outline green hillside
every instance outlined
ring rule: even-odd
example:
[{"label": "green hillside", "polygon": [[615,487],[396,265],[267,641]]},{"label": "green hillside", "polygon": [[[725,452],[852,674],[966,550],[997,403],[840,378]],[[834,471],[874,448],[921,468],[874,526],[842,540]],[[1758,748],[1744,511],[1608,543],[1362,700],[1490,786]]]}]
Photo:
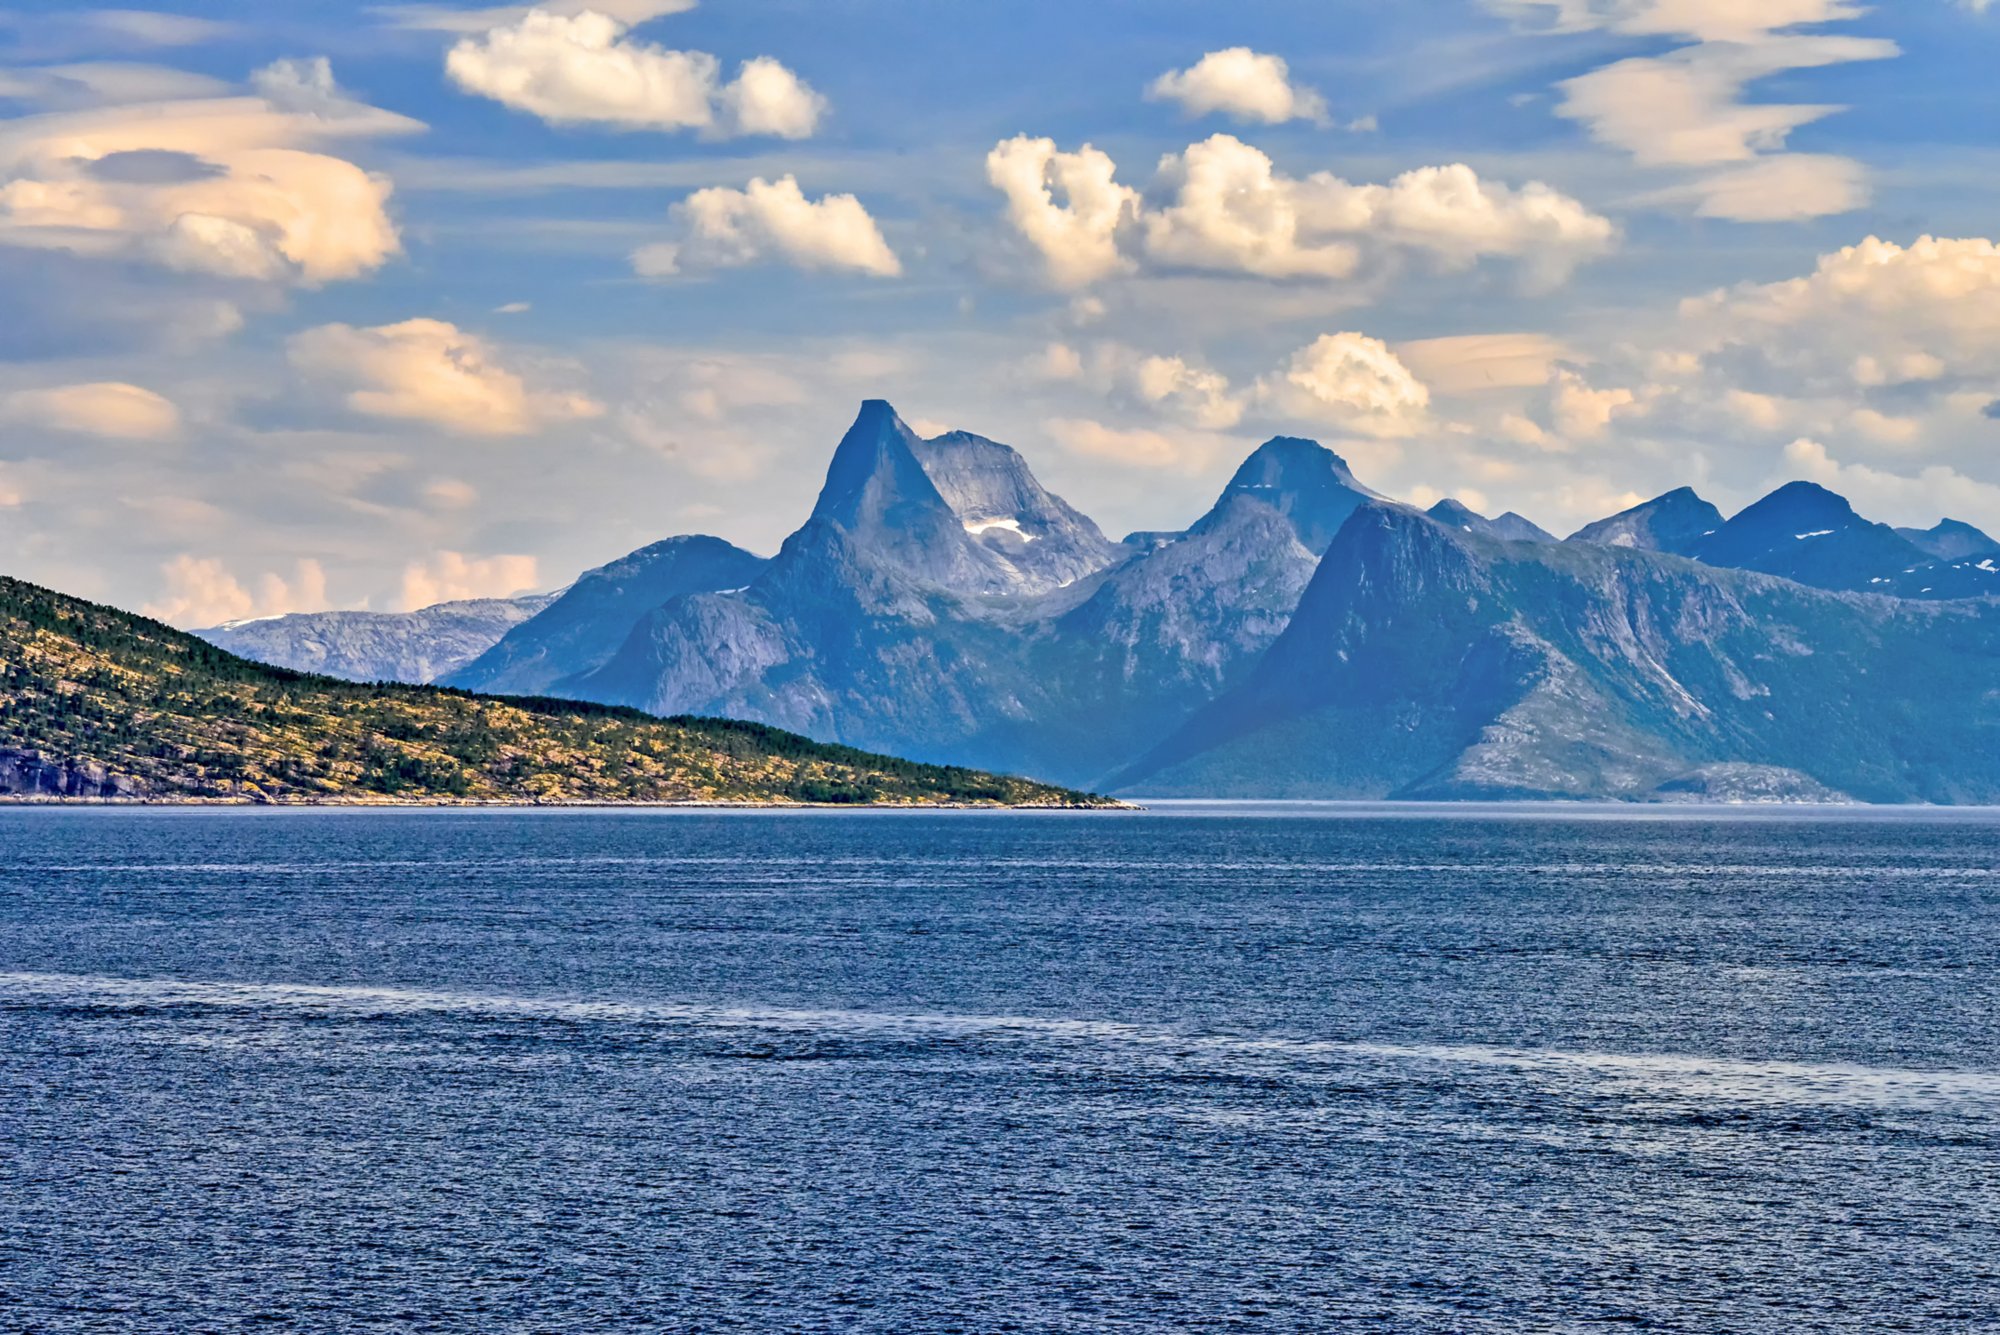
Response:
[{"label": "green hillside", "polygon": [[0,577],[0,795],[316,802],[750,802],[866,804],[1109,805],[1102,799],[1015,778],[913,763],[818,743],[760,725],[705,719],[661,719],[630,710],[544,699],[486,697],[437,688],[356,684],[253,664],[155,621]]}]

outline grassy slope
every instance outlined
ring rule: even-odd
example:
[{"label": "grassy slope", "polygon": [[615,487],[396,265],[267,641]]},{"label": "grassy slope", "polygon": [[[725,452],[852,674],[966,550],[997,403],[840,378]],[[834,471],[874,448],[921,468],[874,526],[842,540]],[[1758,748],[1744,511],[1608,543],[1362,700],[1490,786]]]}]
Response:
[{"label": "grassy slope", "polygon": [[435,688],[355,684],[253,664],[157,622],[0,577],[0,753],[33,751],[60,765],[97,765],[147,797],[310,801],[748,801],[914,804],[947,803],[1090,805],[1101,800],[1020,779],[908,762],[825,745],[763,726],[719,720],[657,718],[634,711],[543,699],[485,697]]}]

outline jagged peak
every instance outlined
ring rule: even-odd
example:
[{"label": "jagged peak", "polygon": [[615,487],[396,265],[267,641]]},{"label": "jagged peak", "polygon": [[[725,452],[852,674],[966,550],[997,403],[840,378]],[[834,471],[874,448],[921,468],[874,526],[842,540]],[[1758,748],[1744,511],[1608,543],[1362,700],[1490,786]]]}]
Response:
[{"label": "jagged peak", "polygon": [[857,416],[835,450],[826,479],[811,517],[851,528],[866,521],[883,519],[891,510],[909,506],[949,510],[915,453],[921,442],[885,399],[865,399]]}]

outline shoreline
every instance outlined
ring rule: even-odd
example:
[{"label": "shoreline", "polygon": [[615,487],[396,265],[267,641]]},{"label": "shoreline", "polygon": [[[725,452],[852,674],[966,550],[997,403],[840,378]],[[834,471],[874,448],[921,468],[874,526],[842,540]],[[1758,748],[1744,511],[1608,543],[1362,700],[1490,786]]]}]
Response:
[{"label": "shoreline", "polygon": [[0,808],[87,807],[124,808],[177,808],[399,810],[525,810],[579,809],[602,810],[773,810],[875,812],[969,811],[1108,812],[1137,812],[1147,809],[1140,805],[1107,798],[1103,803],[882,802],[870,803],[821,803],[768,800],[696,800],[674,801],[570,800],[524,801],[444,798],[407,800],[358,798],[258,799],[239,797],[72,797],[49,794],[0,794]]}]

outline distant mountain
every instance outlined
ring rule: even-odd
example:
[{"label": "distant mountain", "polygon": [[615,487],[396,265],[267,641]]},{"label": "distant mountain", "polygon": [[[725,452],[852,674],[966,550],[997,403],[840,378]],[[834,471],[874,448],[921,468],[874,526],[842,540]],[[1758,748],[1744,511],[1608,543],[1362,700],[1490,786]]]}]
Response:
[{"label": "distant mountain", "polygon": [[655,608],[683,594],[742,588],[761,575],[767,561],[715,537],[683,536],[656,543],[586,573],[532,617],[513,627],[476,658],[439,677],[440,684],[493,693],[543,694],[562,681],[598,668],[615,653],[638,621]]},{"label": "distant mountain", "polygon": [[[1707,564],[1760,571],[1823,589],[1876,592],[1904,598],[1942,600],[2000,594],[2000,551],[1990,551],[1976,559],[1943,560],[1888,526],[1859,517],[1846,499],[1810,481],[1786,484],[1728,520],[1721,528],[1691,544],[1688,554]],[[1948,530],[1943,539],[1947,544],[1957,535]]]},{"label": "distant mountain", "polygon": [[193,633],[228,652],[263,663],[360,682],[387,681],[422,684],[450,674],[488,650],[509,631],[549,606],[556,595],[544,594],[512,599],[485,599],[450,602],[407,613],[341,612],[298,613],[229,623]]},{"label": "distant mountain", "polygon": [[1930,529],[1898,528],[1896,532],[1921,550],[1934,557],[1950,562],[1968,558],[1992,556],[2000,552],[2000,543],[1978,528],[1961,521],[1945,519]]},{"label": "distant mountain", "polygon": [[1468,798],[1557,797],[1813,799],[1837,793],[1868,801],[1987,802],[2000,798],[2000,601],[1929,604],[1817,591],[1783,580],[1607,546],[1500,544],[1392,505],[1360,511],[1327,554],[1286,631],[1249,678],[1115,780],[1123,791],[1214,796]]},{"label": "distant mountain", "polygon": [[310,802],[430,801],[631,802],[729,801],[1089,806],[1101,800],[1017,779],[911,763],[821,744],[756,725],[714,720],[660,720],[629,711],[541,699],[498,699],[421,687],[355,684],[251,663],[154,621],[0,577],[0,795],[33,798],[122,798]]},{"label": "distant mountain", "polygon": [[1723,514],[1691,489],[1684,486],[1580,530],[1567,540],[1682,555],[1689,555],[1698,543],[1724,526]]},{"label": "distant mountain", "polygon": [[[560,693],[654,710],[748,717],[865,747],[892,744],[917,757],[941,756],[1084,781],[1119,764],[1236,678],[1279,634],[1324,545],[1355,506],[1372,497],[1332,452],[1306,441],[1274,440],[1250,456],[1207,515],[1182,532],[1117,546],[1040,485],[1014,451],[970,435],[918,441],[886,405],[870,403],[843,439],[814,513],[761,575],[741,592],[677,598],[648,615],[603,668],[557,685]],[[1000,510],[1038,541],[995,550],[983,542]]]},{"label": "distant mountain", "polygon": [[1477,533],[1503,540],[1539,543],[1552,543],[1558,540],[1554,536],[1517,513],[1507,512],[1497,518],[1487,518],[1455,499],[1447,498],[1431,507],[1427,515],[1438,522],[1465,532]]},{"label": "distant mountain", "polygon": [[1235,473],[1208,517],[1193,526],[1197,533],[1229,511],[1231,502],[1238,496],[1263,502],[1290,522],[1298,542],[1316,557],[1325,551],[1349,516],[1362,504],[1379,496],[1356,480],[1345,461],[1315,441],[1279,436],[1258,447]]},{"label": "distant mountain", "polygon": [[[1983,716],[1969,691],[1996,674],[1981,652],[1936,646],[1990,614],[1954,600],[2000,593],[2000,554],[1962,523],[1906,535],[1859,517],[1842,497],[1807,483],[1788,485],[1729,519],[1685,487],[1582,529],[1564,544],[1512,511],[1492,520],[1453,500],[1419,516],[1368,489],[1336,454],[1309,440],[1279,436],[1251,452],[1204,515],[1184,529],[1139,531],[1118,544],[1039,480],[1013,447],[963,431],[920,439],[885,401],[868,401],[839,441],[811,514],[768,561],[709,537],[670,538],[592,572],[443,681],[454,686],[586,700],[667,715],[731,716],[857,748],[1095,788],[1113,776],[1149,791],[1251,795],[1569,794],[1671,800],[1809,800],[1902,794],[1949,801],[1984,790],[1981,763],[1937,738],[1940,700]],[[1952,663],[1968,681],[1934,684],[1882,647],[1885,625],[1910,643],[1913,664]],[[1763,692],[1811,699],[1830,716],[1817,743],[1801,742],[1798,717]],[[1364,540],[1387,524],[1407,552],[1437,546],[1432,575]],[[1890,720],[1916,729],[1905,743],[1882,740]],[[1367,618],[1329,593],[1362,590]],[[1819,667],[1790,661],[1804,644]]]}]

